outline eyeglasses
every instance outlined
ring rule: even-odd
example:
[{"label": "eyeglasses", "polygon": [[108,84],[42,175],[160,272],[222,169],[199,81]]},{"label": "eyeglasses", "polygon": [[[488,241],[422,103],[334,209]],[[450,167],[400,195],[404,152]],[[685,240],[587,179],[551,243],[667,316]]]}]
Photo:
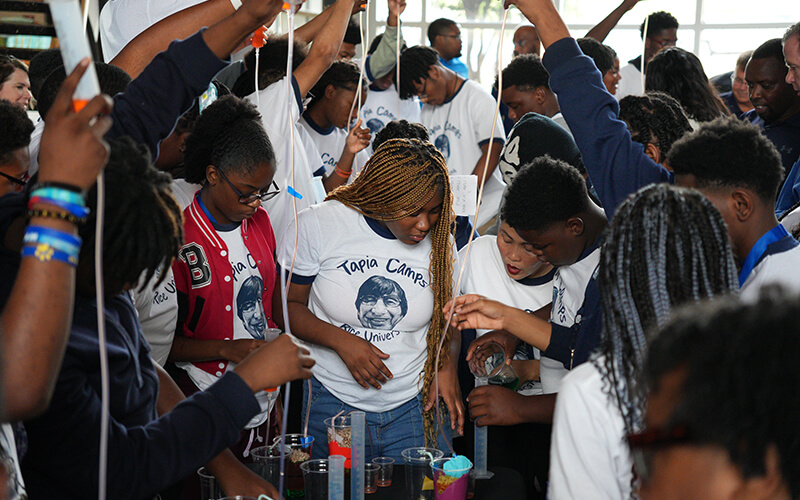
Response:
[{"label": "eyeglasses", "polygon": [[634,469],[637,475],[642,481],[646,481],[651,477],[652,471],[653,456],[657,450],[669,447],[694,442],[691,433],[686,425],[680,425],[667,429],[647,429],[639,433],[628,434],[627,439],[631,452],[634,465]]},{"label": "eyeglasses", "polygon": [[428,79],[426,76],[424,79],[423,77],[423,82],[421,90],[417,92],[417,96],[421,99],[425,99],[428,97],[427,94],[427,87]]},{"label": "eyeglasses", "polygon": [[23,175],[22,179],[14,177],[10,175],[0,172],[0,176],[1,176],[21,186],[25,186],[27,183],[28,178],[28,174],[27,173],[23,174]]},{"label": "eyeglasses", "polygon": [[238,196],[238,201],[245,205],[249,205],[258,200],[262,202],[268,201],[276,196],[280,193],[280,189],[274,180],[270,186],[275,190],[269,191],[269,187],[265,193],[260,191],[248,194],[243,193],[233,185],[221,170],[217,169],[217,171]]},{"label": "eyeglasses", "polygon": [[676,46],[677,42],[677,38],[675,39],[661,39],[650,37],[648,37],[652,42],[664,49],[664,48]]}]

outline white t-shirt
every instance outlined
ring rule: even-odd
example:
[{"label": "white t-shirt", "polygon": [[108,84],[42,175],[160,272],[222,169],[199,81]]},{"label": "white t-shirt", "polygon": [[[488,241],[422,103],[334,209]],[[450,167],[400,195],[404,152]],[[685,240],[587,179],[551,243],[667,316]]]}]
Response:
[{"label": "white t-shirt", "polygon": [[104,61],[108,63],[132,40],[142,32],[161,20],[175,13],[200,3],[205,0],[110,0],[102,9],[100,13],[99,26],[100,37],[103,50]]},{"label": "white t-shirt", "polygon": [[783,216],[780,222],[784,227],[790,234],[800,225],[800,207],[798,207]]},{"label": "white t-shirt", "polygon": [[637,67],[630,63],[629,63],[620,69],[620,74],[621,78],[615,96],[618,101],[629,95],[643,95],[644,93],[642,83],[642,73]]},{"label": "white t-shirt", "polygon": [[[316,317],[370,342],[391,356],[383,362],[395,377],[378,388],[365,389],[356,383],[347,367],[335,351],[315,344],[307,344],[316,363],[312,370],[315,377],[335,396],[346,403],[368,412],[383,412],[396,408],[416,396],[421,389],[421,375],[427,357],[426,338],[433,311],[433,295],[429,271],[431,248],[430,237],[415,245],[407,245],[395,239],[387,229],[337,201],[327,201],[303,211],[299,216],[299,240],[294,268],[293,282],[312,283],[308,306]],[[289,268],[292,258],[295,228],[291,223],[278,249],[278,260],[284,270]]]},{"label": "white t-shirt", "polygon": [[760,291],[766,285],[780,285],[789,293],[800,293],[800,246],[796,246],[786,251],[767,255],[752,271],[741,288],[740,296],[743,301],[756,301]]},{"label": "white t-shirt", "polygon": [[[582,259],[568,266],[561,266],[556,271],[553,282],[553,301],[551,316],[551,323],[567,327],[573,326],[576,322],[578,312],[583,305],[586,287],[598,267],[600,256],[600,248],[597,247]],[[540,361],[540,374],[544,394],[558,393],[561,381],[568,372],[562,362],[543,356]]]},{"label": "white t-shirt", "polygon": [[[421,114],[422,124],[428,128],[431,141],[445,157],[451,175],[468,175],[472,173],[482,155],[481,146],[490,142],[496,100],[476,82],[467,79],[451,99],[438,106],[423,104]],[[479,218],[475,223],[475,227],[481,227],[497,214],[505,186],[498,168],[486,178]],[[494,138],[505,141],[505,132],[498,112],[498,118]]]},{"label": "white t-shirt", "polygon": [[[234,293],[233,309],[236,313],[233,317],[233,339],[263,339],[264,330],[268,327],[262,301],[263,291],[263,282],[255,260],[245,245],[238,225],[231,230],[216,230],[217,234],[223,241],[228,251],[228,259],[233,269]],[[198,389],[204,390],[217,381],[218,377],[197,367],[191,363],[176,363],[185,370]],[[265,390],[254,394],[263,411],[251,419],[245,428],[253,428],[265,422],[274,402]],[[236,363],[229,362],[225,371],[231,371],[236,367]]]},{"label": "white t-shirt", "polygon": [[30,161],[29,166],[28,173],[31,177],[37,173],[39,169],[38,156],[40,149],[42,136],[45,126],[44,120],[40,117],[35,123],[34,129],[32,133],[28,149]]},{"label": "white t-shirt", "polygon": [[[262,204],[267,211],[276,233],[280,232],[294,215],[292,200],[296,199],[298,212],[316,202],[311,182],[314,173],[322,166],[319,160],[320,154],[308,133],[298,122],[303,111],[302,97],[295,79],[291,76],[293,96],[287,95],[287,77],[284,78],[260,91],[258,100],[255,93],[245,97],[248,101],[259,106],[263,125],[272,144],[276,157],[276,173],[274,179],[281,189],[280,194]],[[294,127],[294,139],[295,183],[292,182],[292,154],[291,131]],[[302,199],[294,198],[289,194],[288,186],[292,186],[294,190],[302,195]]]},{"label": "white t-shirt", "polygon": [[[345,148],[348,131],[334,126],[325,129],[314,123],[311,118],[305,114],[299,119],[299,124],[305,131],[314,143],[320,155],[320,166],[314,173],[314,175],[324,177],[330,175],[333,171]],[[353,171],[357,173],[363,168],[369,158],[364,149],[356,155],[352,167]]]},{"label": "white t-shirt", "polygon": [[603,499],[616,500],[629,498],[631,493],[632,465],[631,453],[625,440],[625,425],[621,414],[613,400],[603,390],[603,381],[599,371],[591,361],[582,364],[571,371],[563,380],[556,402],[550,452],[550,465],[548,487],[548,498],[555,500],[564,499]]},{"label": "white t-shirt", "polygon": [[[373,138],[389,122],[402,119],[415,123],[421,123],[421,112],[420,103],[417,98],[400,100],[396,86],[392,84],[389,88],[382,90],[371,86],[367,95],[367,99],[361,109],[361,113],[366,127],[370,129]],[[367,149],[370,156],[373,150],[371,144]]]},{"label": "white t-shirt", "polygon": [[559,110],[559,112],[552,116],[551,119],[557,123],[559,125],[570,133],[570,135],[572,134],[570,129],[562,113]]},{"label": "white t-shirt", "polygon": [[[163,367],[167,360],[172,346],[178,315],[177,293],[171,267],[167,267],[165,271],[167,275],[159,285],[154,288],[162,273],[157,271],[149,282],[142,288],[138,285],[131,290],[136,310],[140,320],[143,335],[151,347],[150,355],[153,360]],[[139,281],[144,278],[144,272]]]},{"label": "white t-shirt", "polygon": [[[169,265],[166,270],[167,275],[159,285],[155,286],[160,277],[160,272],[156,273],[142,289],[141,284],[144,274],[140,279],[140,283],[131,290],[135,307],[141,323],[143,334],[151,347],[150,356],[163,367],[166,362],[172,345],[177,323],[178,311],[177,295],[172,270]],[[193,200],[194,195],[202,186],[189,183],[182,179],[174,179],[171,185],[173,196],[183,211]]]},{"label": "white t-shirt", "polygon": [[20,458],[18,454],[14,432],[12,424],[3,422],[0,426],[0,455],[8,458],[11,462],[11,467],[6,470],[7,490],[2,497],[12,500],[27,498],[25,485],[20,466]]},{"label": "white t-shirt", "polygon": [[[463,272],[460,293],[465,294],[476,293],[510,306],[533,312],[552,302],[553,290],[553,271],[539,278],[526,278],[522,280],[513,280],[507,273],[494,235],[486,235],[475,239]],[[540,381],[532,384],[519,385],[521,390],[524,386],[526,395],[542,393]],[[459,251],[459,259],[462,263],[466,257],[466,246]],[[478,337],[489,331],[484,329],[479,329],[475,331]],[[538,349],[533,348],[535,360],[540,358]]]}]

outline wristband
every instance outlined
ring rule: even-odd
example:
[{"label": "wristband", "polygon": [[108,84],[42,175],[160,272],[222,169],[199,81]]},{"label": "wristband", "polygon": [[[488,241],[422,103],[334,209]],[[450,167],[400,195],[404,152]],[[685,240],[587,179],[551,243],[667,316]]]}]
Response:
[{"label": "wristband", "polygon": [[24,235],[24,244],[38,244],[43,243],[49,245],[55,249],[77,257],[80,251],[82,241],[81,238],[68,233],[49,228],[38,226],[28,226]]},{"label": "wristband", "polygon": [[231,3],[234,9],[234,10],[238,10],[241,6],[242,5],[242,1],[240,0],[230,0]]},{"label": "wristband", "polygon": [[31,210],[36,203],[47,203],[61,208],[70,214],[78,218],[86,218],[89,214],[90,210],[84,206],[43,197],[39,196],[35,196],[30,199],[28,206]]},{"label": "wristband", "polygon": [[74,192],[55,187],[46,187],[40,188],[38,187],[31,191],[31,197],[40,197],[73,204],[80,206],[85,206],[85,201],[82,195]]},{"label": "wristband", "polygon": [[77,256],[67,254],[67,253],[56,249],[45,243],[41,243],[34,246],[25,246],[22,251],[21,257],[33,257],[41,262],[60,261],[77,268],[78,260]]},{"label": "wristband", "polygon": [[27,215],[28,219],[36,217],[51,218],[66,221],[80,226],[86,222],[86,218],[79,218],[69,213],[55,210],[37,209],[32,209],[27,211]]},{"label": "wristband", "polygon": [[50,187],[59,188],[68,191],[76,193],[82,196],[85,196],[86,192],[81,188],[77,186],[65,183],[60,182],[48,181],[43,182],[39,182],[32,186],[31,190],[36,190],[40,188],[45,188]]},{"label": "wristband", "polygon": [[346,179],[348,179],[352,173],[352,168],[351,170],[346,172],[340,169],[337,164],[334,171],[339,177]]}]

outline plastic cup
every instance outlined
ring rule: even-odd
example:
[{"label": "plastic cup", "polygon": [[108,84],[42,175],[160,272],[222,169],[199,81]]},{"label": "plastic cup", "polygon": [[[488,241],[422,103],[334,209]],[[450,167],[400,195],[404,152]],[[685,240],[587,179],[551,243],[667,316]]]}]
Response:
[{"label": "plastic cup", "polygon": [[472,466],[462,469],[444,471],[443,466],[451,458],[441,458],[435,460],[431,463],[431,467],[433,474],[435,496],[435,500],[466,500]]},{"label": "plastic cup", "polygon": [[314,436],[307,436],[300,434],[286,434],[284,444],[281,444],[281,436],[276,437],[274,442],[279,443],[276,449],[284,451],[287,455],[285,462],[285,496],[288,498],[298,498],[304,496],[304,487],[303,474],[300,468],[301,464],[310,460]]},{"label": "plastic cup", "polygon": [[404,465],[406,485],[406,496],[407,500],[434,499],[434,484],[432,478],[432,471],[430,466],[432,459],[437,459],[441,458],[445,455],[441,450],[430,448],[419,447],[404,450],[401,454],[404,461]]},{"label": "plastic cup", "polygon": [[389,457],[378,457],[373,459],[372,463],[378,465],[379,469],[377,475],[376,483],[378,487],[387,487],[391,485],[393,472],[394,459]]},{"label": "plastic cup", "polygon": [[328,500],[328,483],[329,465],[327,459],[316,459],[303,462],[300,466],[302,472],[305,489],[305,500]]},{"label": "plastic cup", "polygon": [[341,415],[343,416],[326,418],[324,422],[327,429],[327,439],[329,451],[329,455],[340,455],[345,457],[345,469],[351,469],[351,419],[350,415]]},{"label": "plastic cup", "polygon": [[366,494],[376,493],[377,489],[377,478],[380,467],[379,465],[372,463],[368,463],[364,465],[365,475],[364,490]]},{"label": "plastic cup", "polygon": [[280,476],[280,464],[281,454],[278,447],[272,448],[265,446],[253,448],[250,453],[253,460],[253,470],[261,477],[272,485],[278,487]]},{"label": "plastic cup", "polygon": [[467,494],[467,499],[469,499],[473,498],[475,494],[476,472],[474,469],[470,471],[468,487]]},{"label": "plastic cup", "polygon": [[200,500],[216,500],[222,497],[223,493],[215,477],[211,473],[207,472],[205,468],[201,467],[197,472],[200,482]]}]

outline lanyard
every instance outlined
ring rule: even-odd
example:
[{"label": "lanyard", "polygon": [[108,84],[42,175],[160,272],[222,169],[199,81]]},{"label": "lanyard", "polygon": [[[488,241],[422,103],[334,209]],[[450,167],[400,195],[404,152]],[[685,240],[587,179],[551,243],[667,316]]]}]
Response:
[{"label": "lanyard", "polygon": [[780,240],[789,235],[785,228],[779,224],[762,236],[755,244],[750,251],[742,266],[739,276],[739,282],[741,288],[754,268],[764,255],[770,245]]}]

